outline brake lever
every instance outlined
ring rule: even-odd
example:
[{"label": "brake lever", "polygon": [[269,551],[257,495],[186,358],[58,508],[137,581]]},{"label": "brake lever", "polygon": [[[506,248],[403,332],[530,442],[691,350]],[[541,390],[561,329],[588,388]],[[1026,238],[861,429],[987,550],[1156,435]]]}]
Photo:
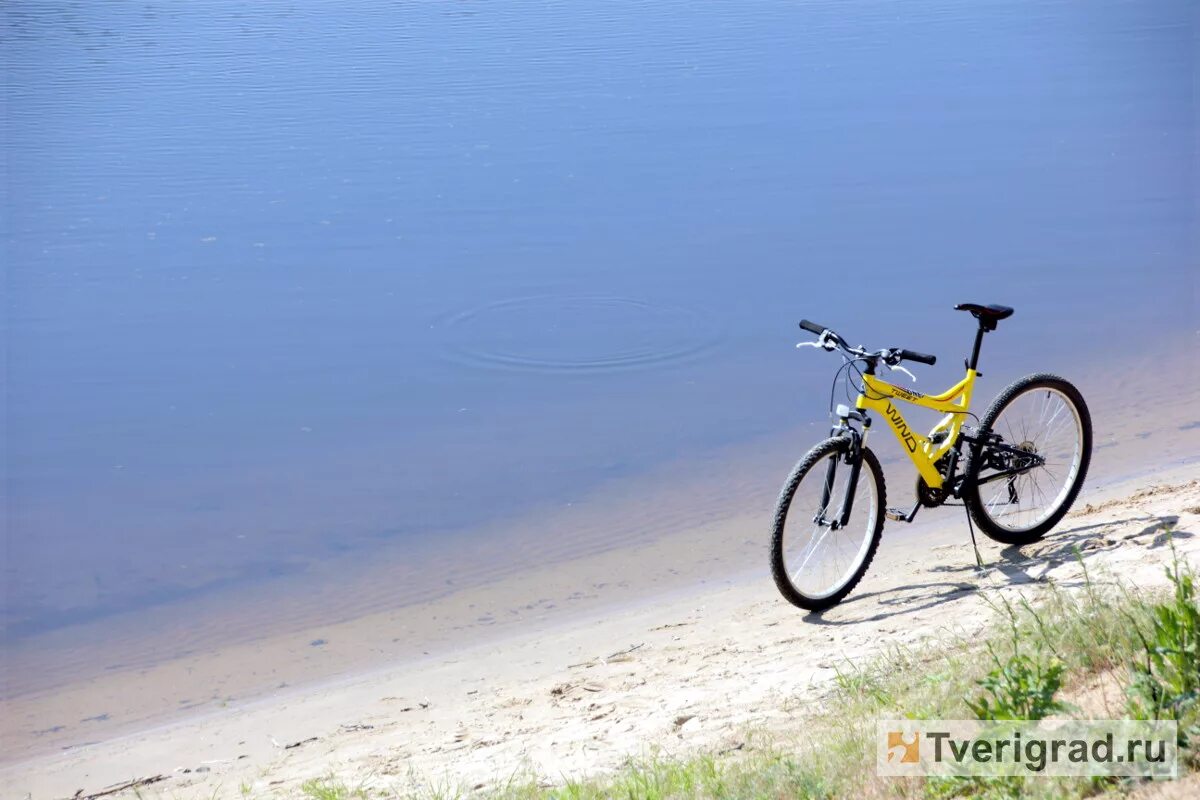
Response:
[{"label": "brake lever", "polygon": [[887,365],[891,371],[899,371],[909,376],[914,383],[918,380],[915,375],[905,368],[899,365]]},{"label": "brake lever", "polygon": [[835,334],[828,330],[824,330],[816,341],[808,342],[801,342],[796,345],[797,348],[806,347],[819,347],[828,351],[836,350],[838,346]]}]

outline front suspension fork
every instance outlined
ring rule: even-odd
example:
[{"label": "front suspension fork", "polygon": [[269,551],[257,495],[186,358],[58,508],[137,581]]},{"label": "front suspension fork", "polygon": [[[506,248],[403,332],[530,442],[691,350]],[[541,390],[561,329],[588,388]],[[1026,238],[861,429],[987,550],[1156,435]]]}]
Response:
[{"label": "front suspension fork", "polygon": [[833,494],[840,459],[840,454],[828,463],[818,515],[814,522],[823,525],[828,525],[833,531],[843,528],[848,524],[852,509],[863,458],[859,434],[851,428],[846,428],[850,432],[851,450],[844,456],[850,469],[846,490],[836,514],[832,520],[827,517],[826,512]]}]

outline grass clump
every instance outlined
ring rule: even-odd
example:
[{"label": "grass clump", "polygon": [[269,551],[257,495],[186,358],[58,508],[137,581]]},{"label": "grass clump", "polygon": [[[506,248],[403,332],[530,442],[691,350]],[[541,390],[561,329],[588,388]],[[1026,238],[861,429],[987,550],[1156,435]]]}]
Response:
[{"label": "grass clump", "polygon": [[1165,570],[1173,586],[1171,601],[1157,604],[1152,609],[1150,629],[1146,634],[1137,628],[1142,650],[1133,665],[1133,679],[1129,688],[1129,709],[1134,716],[1141,719],[1185,720],[1200,701],[1200,606],[1197,602],[1194,574],[1184,571],[1177,561]]},{"label": "grass clump", "polygon": [[1152,720],[1175,720],[1178,724],[1178,743],[1182,763],[1192,769],[1200,768],[1200,679],[1200,603],[1196,595],[1196,575],[1176,557],[1165,572],[1173,588],[1170,598],[1153,606],[1150,611],[1148,626],[1135,625],[1140,648],[1132,665],[1132,676],[1127,691],[1128,711],[1134,718]]},{"label": "grass clump", "polygon": [[1014,629],[1013,652],[1005,659],[1001,659],[992,645],[987,643],[987,649],[995,665],[978,683],[985,693],[975,699],[965,699],[967,705],[979,720],[1041,720],[1052,714],[1071,710],[1071,706],[1056,697],[1063,686],[1066,665],[1056,657],[1047,657],[1040,642],[1032,655],[1022,652]]},{"label": "grass clump", "polygon": [[554,788],[516,787],[498,796],[503,800],[608,800],[612,798],[663,800],[670,798],[696,798],[786,797],[807,800],[834,796],[819,776],[788,755],[772,751],[749,760],[720,759],[707,755],[678,760],[658,757],[631,763],[623,770],[605,778],[566,782],[564,786]]},{"label": "grass clump", "polygon": [[300,788],[302,795],[309,800],[369,800],[370,795],[364,784],[352,788],[332,776],[322,778],[312,779],[303,783]]}]

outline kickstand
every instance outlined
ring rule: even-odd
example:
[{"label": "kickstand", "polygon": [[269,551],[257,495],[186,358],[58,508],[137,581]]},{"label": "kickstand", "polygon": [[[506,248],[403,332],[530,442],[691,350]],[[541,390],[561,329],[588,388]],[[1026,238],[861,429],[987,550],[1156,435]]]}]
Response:
[{"label": "kickstand", "polygon": [[977,544],[974,530],[969,509],[965,509],[973,549],[977,568],[982,571],[984,567]]}]

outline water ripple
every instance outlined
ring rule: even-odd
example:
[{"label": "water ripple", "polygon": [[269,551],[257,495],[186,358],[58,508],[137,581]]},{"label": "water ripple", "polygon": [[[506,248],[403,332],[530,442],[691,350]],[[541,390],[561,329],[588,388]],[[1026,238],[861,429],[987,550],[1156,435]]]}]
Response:
[{"label": "water ripple", "polygon": [[690,360],[710,351],[721,339],[713,321],[698,310],[617,296],[569,296],[539,295],[506,299],[445,316],[438,326],[445,331],[447,356],[462,364],[506,369],[566,372],[627,370]]}]

